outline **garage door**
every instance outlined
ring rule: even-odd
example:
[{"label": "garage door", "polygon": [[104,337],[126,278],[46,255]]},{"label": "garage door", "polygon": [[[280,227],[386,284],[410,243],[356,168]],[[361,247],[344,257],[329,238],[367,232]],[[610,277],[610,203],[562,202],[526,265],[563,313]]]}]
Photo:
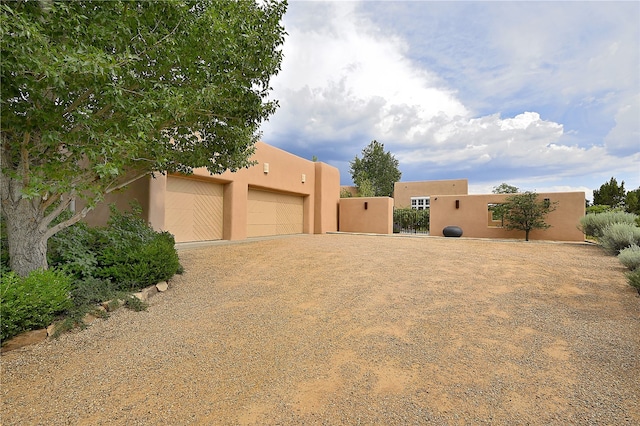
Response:
[{"label": "garage door", "polygon": [[303,233],[303,197],[286,194],[250,189],[248,195],[248,228],[247,233],[248,237],[292,234]]},{"label": "garage door", "polygon": [[165,226],[168,231],[175,235],[176,242],[216,240],[223,238],[223,185],[191,179],[169,176],[167,180],[167,189],[165,203]]}]

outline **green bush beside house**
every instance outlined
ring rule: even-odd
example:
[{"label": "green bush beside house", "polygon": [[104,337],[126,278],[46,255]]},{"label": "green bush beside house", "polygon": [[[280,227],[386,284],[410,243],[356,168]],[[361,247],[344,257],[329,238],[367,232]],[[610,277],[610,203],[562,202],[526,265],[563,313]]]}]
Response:
[{"label": "green bush beside house", "polygon": [[616,255],[622,264],[630,270],[626,275],[628,283],[640,292],[640,228],[638,225],[639,217],[635,214],[612,209],[611,210],[587,214],[581,220],[580,227],[586,235],[594,237],[609,254]]},{"label": "green bush beside house", "polygon": [[178,257],[173,236],[166,232],[155,232],[141,217],[140,206],[132,206],[132,212],[119,212],[112,207],[111,216],[106,227],[92,228],[81,222],[62,231],[49,240],[49,271],[35,271],[22,279],[8,269],[9,260],[6,255],[2,257],[2,275],[0,291],[2,341],[21,332],[48,326],[56,318],[65,317],[68,326],[81,325],[85,313],[95,311],[97,304],[110,300],[123,300],[128,307],[137,310],[143,309],[147,306],[132,298],[131,293],[158,282],[167,280],[182,270]]},{"label": "green bush beside house", "polygon": [[59,270],[37,270],[25,277],[20,277],[11,271],[3,273],[0,279],[0,306],[2,307],[0,339],[3,341],[24,331],[46,327],[59,315],[72,307],[72,301],[69,296],[71,288],[72,278]]}]

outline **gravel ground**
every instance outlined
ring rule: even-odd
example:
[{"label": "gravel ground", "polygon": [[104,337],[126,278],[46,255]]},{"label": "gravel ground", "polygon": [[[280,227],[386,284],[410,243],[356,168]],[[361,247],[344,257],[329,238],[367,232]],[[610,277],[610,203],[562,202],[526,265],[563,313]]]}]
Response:
[{"label": "gravel ground", "polygon": [[390,237],[336,234],[282,238],[240,243],[223,243],[179,251],[186,272],[172,280],[170,290],[151,299],[149,311],[137,313],[121,308],[107,320],[97,320],[88,329],[2,355],[2,424],[117,425],[201,424],[320,425],[358,424],[401,425],[409,424],[452,425],[503,424],[514,425],[640,425],[640,298],[626,283],[620,263],[593,245],[419,237]]}]

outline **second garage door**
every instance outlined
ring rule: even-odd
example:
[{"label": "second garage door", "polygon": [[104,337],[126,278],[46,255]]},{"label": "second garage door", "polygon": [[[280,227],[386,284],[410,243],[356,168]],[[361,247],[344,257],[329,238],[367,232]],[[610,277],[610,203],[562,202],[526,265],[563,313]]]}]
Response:
[{"label": "second garage door", "polygon": [[287,194],[271,192],[253,189],[249,189],[248,196],[248,223],[247,236],[251,237],[292,234],[303,233],[303,197]]}]

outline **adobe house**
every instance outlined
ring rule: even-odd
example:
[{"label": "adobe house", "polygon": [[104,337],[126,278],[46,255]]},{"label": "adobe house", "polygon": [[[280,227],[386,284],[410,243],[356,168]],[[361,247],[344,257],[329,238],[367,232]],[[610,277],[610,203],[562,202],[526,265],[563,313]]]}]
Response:
[{"label": "adobe house", "polygon": [[[467,179],[414,182],[397,182],[394,187],[394,197],[346,198],[340,200],[340,178],[338,169],[325,163],[309,161],[259,141],[251,159],[257,163],[250,168],[211,176],[205,168],[197,169],[189,176],[177,174],[146,176],[134,182],[123,192],[108,195],[98,208],[90,212],[85,219],[90,225],[102,225],[106,223],[109,213],[108,205],[114,202],[119,209],[126,209],[131,198],[137,200],[143,208],[143,218],[157,230],[167,231],[173,233],[177,242],[189,242],[219,240],[240,240],[252,237],[294,234],[317,234],[337,231],[388,234],[393,233],[393,208],[430,209],[430,223],[431,235],[440,236],[444,227],[453,225],[461,227],[465,237],[500,238],[523,238],[522,232],[506,230],[492,215],[491,207],[504,201],[508,194],[468,195]],[[557,209],[548,216],[549,229],[532,231],[529,238],[564,241],[584,241],[584,236],[577,228],[580,218],[585,214],[584,192],[569,193],[544,193],[539,195],[552,201],[558,201]]]},{"label": "adobe house", "polygon": [[186,242],[216,240],[240,240],[250,237],[306,233],[310,234],[337,231],[337,213],[339,201],[340,181],[338,169],[325,163],[309,161],[259,141],[252,159],[258,163],[250,168],[211,176],[205,168],[197,169],[189,176],[174,174],[143,177],[130,185],[127,190],[118,194],[110,194],[98,208],[87,215],[86,221],[93,225],[101,225],[106,223],[109,213],[108,205],[113,202],[121,209],[127,209],[129,200],[136,199],[142,206],[144,218],[157,230],[168,231],[175,235],[176,242]]},{"label": "adobe house", "polygon": [[[468,184],[466,179],[451,180],[412,182],[397,182],[394,186],[394,200],[396,208],[430,209],[430,235],[441,236],[444,228],[448,226],[459,226],[463,231],[464,237],[489,238],[524,239],[524,231],[506,230],[501,221],[494,217],[492,207],[504,203],[507,197],[514,194],[494,194],[468,195]],[[579,220],[585,213],[585,192],[561,192],[557,193],[538,193],[538,198],[552,202],[557,202],[556,210],[550,213],[545,220],[551,227],[545,230],[536,229],[531,231],[529,239],[564,241],[584,241],[584,235],[578,228]]]}]

